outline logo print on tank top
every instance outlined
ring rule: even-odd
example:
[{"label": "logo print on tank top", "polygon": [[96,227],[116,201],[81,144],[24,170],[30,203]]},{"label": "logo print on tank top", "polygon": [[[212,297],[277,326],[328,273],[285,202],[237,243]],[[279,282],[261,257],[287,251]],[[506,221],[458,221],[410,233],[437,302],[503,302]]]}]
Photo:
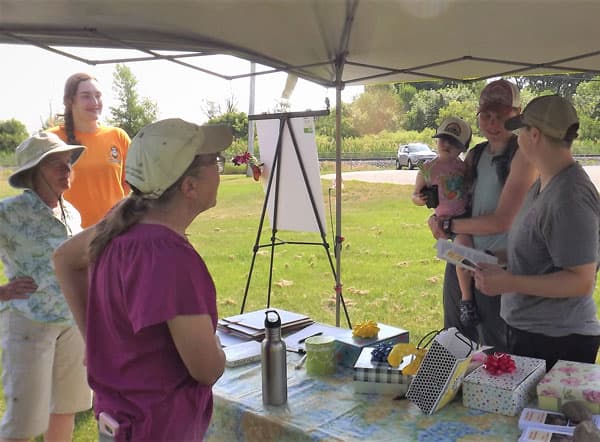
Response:
[{"label": "logo print on tank top", "polygon": [[116,163],[120,163],[121,162],[120,158],[120,154],[118,149],[116,146],[112,146],[110,150],[110,162]]}]

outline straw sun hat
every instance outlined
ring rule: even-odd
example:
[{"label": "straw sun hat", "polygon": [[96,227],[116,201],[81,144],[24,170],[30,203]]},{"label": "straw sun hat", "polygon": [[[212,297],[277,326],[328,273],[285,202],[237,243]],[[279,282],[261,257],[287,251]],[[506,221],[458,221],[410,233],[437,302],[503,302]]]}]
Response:
[{"label": "straw sun hat", "polygon": [[55,134],[46,132],[40,132],[23,141],[16,149],[16,157],[18,169],[9,176],[8,181],[11,186],[15,188],[21,188],[28,187],[27,176],[26,172],[34,168],[47,156],[55,153],[72,151],[71,163],[74,164],[79,158],[86,148],[79,145],[69,145],[65,143]]}]

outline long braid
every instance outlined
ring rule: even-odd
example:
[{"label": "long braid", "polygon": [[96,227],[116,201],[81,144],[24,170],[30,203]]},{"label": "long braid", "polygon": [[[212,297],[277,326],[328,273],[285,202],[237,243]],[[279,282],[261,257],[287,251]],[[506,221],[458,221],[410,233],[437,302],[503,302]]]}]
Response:
[{"label": "long braid", "polygon": [[64,121],[64,125],[67,138],[66,143],[72,145],[80,145],[80,143],[75,136],[74,131],[74,123],[72,111],[69,105],[68,111],[65,107]]},{"label": "long braid", "polygon": [[91,261],[95,261],[100,255],[104,249],[112,239],[123,233],[131,227],[139,222],[151,205],[148,200],[143,198],[139,193],[134,192],[113,207],[95,228],[96,235],[91,242],[89,251]]},{"label": "long braid", "polygon": [[147,199],[136,187],[129,185],[132,189],[132,193],[127,197],[115,205],[107,214],[95,227],[96,235],[90,244],[89,251],[91,261],[95,261],[102,253],[104,249],[110,242],[114,238],[123,233],[141,220],[148,210],[167,205],[179,190],[185,177],[190,176],[199,176],[203,159],[201,156],[196,156],[183,174],[175,183],[165,190],[161,196],[157,199]]}]

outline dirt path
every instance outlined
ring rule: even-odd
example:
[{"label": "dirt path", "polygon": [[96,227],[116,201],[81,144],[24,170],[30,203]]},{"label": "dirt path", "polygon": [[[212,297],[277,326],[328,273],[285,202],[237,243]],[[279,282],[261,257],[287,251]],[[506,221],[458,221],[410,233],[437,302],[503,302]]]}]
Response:
[{"label": "dirt path", "polygon": [[[415,181],[417,170],[383,170],[379,171],[368,171],[346,172],[342,174],[342,180],[354,180],[373,183],[389,183],[396,184],[413,185]],[[594,183],[597,189],[600,191],[600,166],[584,166],[584,168]],[[327,174],[321,176],[322,179],[329,180],[335,180],[335,174]]]}]

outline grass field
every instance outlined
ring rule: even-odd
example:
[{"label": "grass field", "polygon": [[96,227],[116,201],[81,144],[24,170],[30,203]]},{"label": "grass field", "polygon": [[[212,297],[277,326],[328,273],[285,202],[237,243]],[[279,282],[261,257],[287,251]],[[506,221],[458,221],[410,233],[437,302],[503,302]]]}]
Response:
[{"label": "grass field", "polygon": [[[346,181],[343,190],[342,235],[345,239],[343,243],[341,277],[345,302],[353,323],[369,319],[410,330],[411,341],[416,343],[426,332],[443,327],[441,295],[444,265],[435,257],[434,242],[425,222],[429,214],[428,209],[414,206],[409,199],[413,186],[404,186]],[[227,175],[222,177],[217,207],[199,216],[188,230],[190,240],[205,259],[217,286],[219,315],[223,317],[239,313],[252,257],[264,195],[262,185],[242,175]],[[275,247],[271,306],[308,314],[316,321],[335,324],[335,282],[325,249],[321,246],[289,245]],[[267,297],[267,281],[270,257],[268,249],[258,251],[245,311],[264,308]],[[78,416],[76,441],[96,440],[95,424],[90,412]],[[320,242],[319,235],[293,232],[279,232],[276,238],[286,241],[301,241]],[[334,205],[334,197],[327,187],[331,183],[323,181],[323,194],[327,219],[327,238],[331,243],[330,199]],[[0,198],[16,193],[6,185],[6,172],[0,178]],[[271,229],[266,219],[260,244],[269,243]],[[600,300],[597,288],[594,299]],[[346,325],[342,315],[342,326]]]}]

